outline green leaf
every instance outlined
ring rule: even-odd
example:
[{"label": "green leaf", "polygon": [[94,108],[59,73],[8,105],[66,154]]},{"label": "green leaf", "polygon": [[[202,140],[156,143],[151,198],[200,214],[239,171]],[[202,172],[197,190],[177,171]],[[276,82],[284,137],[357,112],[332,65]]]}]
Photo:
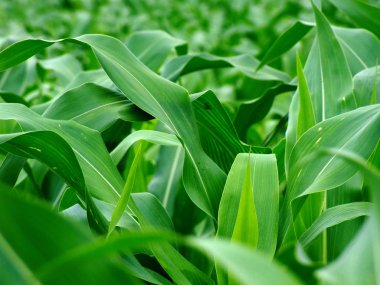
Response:
[{"label": "green leaf", "polygon": [[306,230],[299,239],[300,244],[305,247],[315,238],[326,229],[333,226],[349,220],[354,219],[361,216],[369,216],[371,208],[371,203],[367,202],[351,202],[353,203],[339,205],[328,209],[322,213],[320,217],[313,223],[311,227]]},{"label": "green leaf", "polygon": [[[279,284],[283,282],[287,284],[303,284],[283,267],[276,263],[271,262],[269,258],[262,254],[252,251],[248,248],[221,240],[217,240],[201,238],[190,237],[183,239],[177,239],[177,241],[200,250],[213,258],[225,268],[229,268],[240,284],[258,284],[262,285],[269,284]],[[57,259],[54,264],[49,265],[50,268],[59,268],[62,264],[79,263],[83,263],[89,260],[93,260],[100,259],[122,250],[135,250],[140,249],[167,241],[174,241],[175,237],[166,233],[158,232],[135,232],[112,238],[106,241],[98,241],[91,244],[80,247],[69,252]],[[252,265],[256,269],[252,271]]]},{"label": "green leaf", "polygon": [[12,187],[15,185],[21,170],[25,164],[25,158],[15,155],[8,153],[5,157],[0,166],[0,179],[1,183],[10,187]]},{"label": "green leaf", "polygon": [[27,285],[40,285],[42,284],[33,274],[30,270],[17,255],[10,246],[4,238],[0,234],[0,246],[2,253],[0,256],[0,265],[1,263],[0,272],[0,279],[2,283],[12,285],[24,284]]},{"label": "green leaf", "polygon": [[[85,199],[85,184],[81,168],[71,147],[60,136],[53,132],[49,131],[37,131],[33,132],[19,133],[0,135],[0,147],[4,150],[11,152],[13,154],[29,158],[35,158],[45,163],[63,178],[71,186],[76,189],[83,200]],[[55,150],[57,149],[61,150],[58,152]]]},{"label": "green leaf", "polygon": [[352,74],[356,74],[362,70],[376,65],[380,57],[380,40],[371,33],[365,30],[360,29],[356,29],[340,28],[334,27],[334,31],[342,48],[346,58]]},{"label": "green leaf", "polygon": [[[93,36],[87,35],[77,39],[91,46],[106,72],[120,89],[135,103],[144,110],[153,115],[173,129],[182,140],[186,151],[187,169],[188,176],[184,175],[185,185],[190,196],[196,203],[200,207],[211,216],[215,215],[224,182],[224,174],[217,166],[203,151],[200,144],[195,122],[187,92],[182,88],[159,77],[153,73],[134,57],[122,43],[110,37],[102,36]],[[209,279],[189,263],[173,249],[161,246],[155,254],[160,256],[160,261],[168,271],[171,276],[181,284],[191,284],[187,279],[194,280],[204,280],[207,284]],[[112,173],[117,180],[117,186],[113,189],[121,189],[117,171],[113,169]],[[178,269],[174,262],[177,259],[181,260]],[[176,112],[171,112],[172,106],[176,106]],[[138,210],[132,207],[133,212]],[[139,221],[144,217],[139,216]],[[188,272],[185,276],[183,272]]]},{"label": "green leaf", "polygon": [[148,130],[139,130],[132,133],[125,138],[111,153],[112,159],[116,165],[120,162],[132,145],[138,141],[142,140],[156,144],[168,146],[181,146],[181,143],[175,135],[162,132],[158,131]]},{"label": "green leaf", "polygon": [[303,70],[302,64],[300,60],[298,53],[297,56],[297,70],[299,89],[298,89],[300,101],[299,105],[299,109],[297,129],[297,138],[301,137],[303,133],[304,133],[309,129],[315,125],[315,120],[313,108],[306,79]]},{"label": "green leaf", "polygon": [[268,64],[272,62],[288,51],[296,44],[312,29],[314,25],[312,23],[308,23],[303,21],[296,21],[295,23],[280,35],[265,53],[257,69],[259,69]]},{"label": "green leaf", "polygon": [[50,46],[55,43],[52,41],[44,41],[32,39],[28,39],[30,40],[26,40],[19,42],[15,43],[12,45],[1,51],[0,70],[1,71],[5,70],[18,64],[28,59],[33,56],[41,50]]},{"label": "green leaf", "polygon": [[28,106],[30,105],[21,97],[20,96],[13,93],[7,92],[0,92],[0,98],[5,101],[3,102],[12,103],[17,103],[22,104]]},{"label": "green leaf", "polygon": [[[374,216],[377,221],[380,220],[380,195],[377,189],[380,182],[380,172],[378,168],[363,159],[363,156],[356,152],[350,150],[331,148],[329,149],[324,149],[323,151],[328,154],[332,154],[341,158],[353,165],[360,170],[363,174],[366,182],[370,188],[371,194],[371,199],[374,204]],[[379,232],[380,235],[380,228],[376,227]]]},{"label": "green leaf", "polygon": [[79,72],[73,79],[64,89],[63,93],[69,91],[69,90],[77,88],[87,83],[90,83],[102,86],[102,87],[107,88],[112,90],[116,88],[115,87],[114,85],[107,75],[103,69],[97,69],[95,70],[88,70]]},{"label": "green leaf", "polygon": [[[160,264],[174,281],[176,284],[212,284],[210,277],[196,267],[185,258],[168,242],[162,242],[149,246]],[[141,226],[143,230],[152,230],[150,229],[170,231],[174,228],[169,216],[161,204],[156,197],[149,193],[133,193],[130,205],[131,209],[138,218]]]},{"label": "green leaf", "polygon": [[[237,154],[244,152],[249,152],[250,148],[249,146],[241,142],[232,123],[230,118],[212,90],[203,92],[191,95],[200,135],[203,148],[208,155],[226,172],[228,172]],[[255,153],[270,153],[269,149],[251,146],[251,151]]]},{"label": "green leaf", "polygon": [[266,90],[262,97],[247,101],[240,105],[239,109],[234,120],[234,125],[239,136],[242,140],[246,141],[246,133],[250,126],[263,120],[270,111],[276,96],[295,90],[296,86],[288,84],[280,84]]},{"label": "green leaf", "polygon": [[39,60],[38,63],[44,69],[53,71],[55,76],[57,76],[59,86],[65,87],[69,82],[73,80],[78,73],[82,71],[81,63],[73,56],[69,54],[66,54],[61,56],[44,60]]},{"label": "green leaf", "polygon": [[[102,35],[86,35],[73,39],[65,40],[72,42],[83,44],[90,46],[107,74],[116,85],[132,102],[145,111],[157,118],[171,128],[182,140],[186,152],[185,161],[185,171],[184,180],[186,191],[195,204],[212,217],[216,215],[225,178],[225,174],[204,152],[201,146],[194,116],[187,91],[179,86],[158,76],[145,66],[119,41],[111,37]],[[43,48],[53,43],[39,40],[31,42],[27,41],[12,46],[0,53],[0,62],[6,62],[4,66],[8,67],[15,63],[27,59],[26,55],[14,58],[10,61],[4,57],[22,46],[29,57]]]},{"label": "green leaf", "polygon": [[[353,89],[353,83],[351,73],[344,53],[338,40],[326,18],[314,4],[313,9],[316,21],[317,29],[317,36],[313,43],[305,65],[304,72],[311,99],[316,123],[350,110],[357,108],[356,97],[352,95]],[[297,140],[297,132],[298,118],[300,110],[299,101],[299,95],[297,92],[293,97],[289,112],[289,120],[286,135],[286,143],[285,166],[286,172],[289,172],[289,158],[293,148]]]},{"label": "green leaf", "polygon": [[216,262],[225,269],[229,271],[240,284],[247,285],[255,284],[259,285],[286,284],[303,284],[287,270],[276,263],[271,262],[270,258],[258,252],[253,252],[248,248],[221,240],[213,240],[189,238],[186,240],[190,245],[197,248],[211,257],[215,258]]},{"label": "green leaf", "polygon": [[[18,196],[8,191],[0,191],[0,218],[1,240],[7,242],[8,253],[9,247],[13,250],[13,255],[17,255],[17,260],[21,260],[28,269],[41,284],[72,284],[72,282],[79,282],[82,284],[103,284],[107,280],[116,284],[123,280],[136,284],[135,280],[124,268],[120,267],[121,262],[111,258],[106,258],[102,260],[89,260],[86,264],[74,263],[66,264],[58,270],[58,268],[49,276],[44,276],[39,274],[39,270],[60,256],[71,250],[90,242],[94,241],[93,235],[82,227],[82,226],[64,218],[53,211],[46,205],[29,198]],[[7,275],[0,275],[0,282],[4,284]],[[47,231],[46,228],[54,228],[54,231]],[[0,246],[6,246],[4,242],[0,242]],[[14,267],[19,263],[13,263]],[[12,262],[16,262],[13,257]]]},{"label": "green leaf", "polygon": [[350,1],[342,0],[328,0],[332,3],[346,14],[353,20],[355,24],[368,30],[375,34],[380,39],[380,9],[378,6],[374,6],[361,1],[355,0],[348,0]]},{"label": "green leaf", "polygon": [[375,277],[376,267],[376,263],[373,257],[373,249],[372,242],[378,242],[378,240],[374,241],[372,237],[373,233],[371,228],[375,223],[366,222],[353,241],[348,245],[346,249],[338,258],[338,259],[332,262],[328,265],[316,271],[317,278],[328,285],[336,285],[344,283],[344,284],[351,285],[361,284],[368,285],[376,284],[378,279]]},{"label": "green leaf", "polygon": [[[185,89],[158,76],[151,71],[135,58],[132,54],[122,43],[111,37],[96,35],[79,36],[78,40],[87,44],[92,48],[106,72],[113,81],[130,100],[142,109],[154,116],[167,125],[178,135],[183,142],[186,153],[185,160],[184,176],[185,189],[195,204],[212,217],[216,215],[217,210],[225,177],[225,175],[209,157],[204,152],[201,146],[193,112],[191,108],[189,97]],[[196,174],[187,175],[188,171]],[[173,108],[173,102],[175,102],[175,108]]]},{"label": "green leaf", "polygon": [[[44,118],[22,105],[6,103],[8,104],[0,104],[0,120],[15,120],[25,132],[32,131],[48,131],[53,132],[67,142],[73,150],[83,172],[83,175],[89,192],[96,197],[111,203],[115,203],[123,186],[123,181],[111,159],[98,132],[89,129],[72,121],[61,121]],[[53,142],[52,145],[46,145],[52,152],[50,157],[54,159],[56,149]],[[74,173],[70,176],[61,169],[57,169],[68,179],[72,179],[69,177],[75,177]],[[64,159],[65,155],[62,155],[63,162],[68,160]],[[56,167],[57,165],[50,164],[51,167]],[[73,182],[78,183],[76,178]],[[73,188],[78,190],[78,186]],[[35,154],[39,151],[34,150]],[[43,140],[39,143],[43,144]],[[39,145],[35,148],[39,149]]]},{"label": "green leaf", "polygon": [[[380,250],[379,242],[380,234],[380,229],[379,225],[380,217],[380,197],[378,187],[380,180],[380,174],[379,169],[367,162],[359,155],[353,152],[334,148],[323,150],[324,154],[335,155],[341,158],[361,171],[364,175],[365,181],[370,188],[371,198],[373,202],[373,209],[370,214],[370,218],[366,222],[357,236],[338,259],[327,266],[317,271],[318,276],[328,284],[337,284],[342,280],[348,284],[355,284],[358,282],[365,284],[375,284],[379,282],[380,278],[379,264]],[[349,257],[356,256],[355,261]]]},{"label": "green leaf", "polygon": [[[326,259],[329,261],[334,260],[339,256],[358,233],[365,220],[365,217],[361,217],[353,220],[348,221],[330,228],[326,232]],[[345,204],[360,202],[367,199],[364,197],[366,190],[363,186],[363,175],[358,172],[342,185],[332,190],[327,192],[327,203],[326,207],[327,209]]]},{"label": "green leaf", "polygon": [[376,104],[377,98],[378,98],[377,93],[377,75],[378,65],[376,65],[375,70],[375,76],[373,84],[373,86],[371,94],[371,104]]},{"label": "green leaf", "polygon": [[[347,106],[344,106],[346,97],[352,93],[353,86],[351,74],[345,56],[339,43],[331,27],[326,18],[314,4],[313,9],[317,26],[318,47],[319,51],[321,87],[321,94],[314,94],[313,104],[317,122],[322,121],[335,115],[340,114],[343,110],[347,110]],[[356,105],[348,106],[348,110],[353,109]],[[330,79],[334,77],[334,81]]]},{"label": "green leaf", "polygon": [[87,83],[76,88],[71,89],[55,99],[44,112],[43,116],[47,118],[63,120],[73,120],[83,125],[96,130],[101,131],[106,129],[118,119],[122,119],[127,121],[146,120],[151,118],[151,117],[133,104],[121,93],[91,83]]},{"label": "green leaf", "polygon": [[[236,158],[228,176],[221,202],[218,219],[218,231],[217,235],[221,237],[230,238],[239,231],[242,235],[240,237],[234,236],[244,243],[248,237],[247,243],[255,249],[257,241],[257,248],[269,255],[274,255],[277,239],[278,215],[279,193],[279,186],[276,159],[273,154],[239,154]],[[250,223],[249,228],[255,228],[254,223],[258,223],[258,231],[244,231],[247,227],[246,223]],[[242,214],[250,212],[250,216]],[[249,189],[253,194],[247,193]],[[250,197],[254,199],[247,199]]]},{"label": "green leaf", "polygon": [[377,84],[380,80],[380,72],[378,72],[377,66],[371,68],[365,69],[355,75],[354,80],[354,91],[358,100],[358,105],[363,106],[378,103],[380,96],[380,92],[378,88],[375,88]]},{"label": "green leaf", "polygon": [[[30,285],[39,285],[41,284],[21,258],[17,254],[3,236],[0,229],[0,246],[2,253],[0,256],[0,279],[2,283],[13,285],[23,284]],[[0,182],[0,187],[1,191],[11,191],[11,188]]]},{"label": "green leaf", "polygon": [[239,205],[237,210],[236,221],[233,230],[231,238],[232,241],[240,242],[249,246],[255,249],[257,246],[259,233],[258,222],[254,200],[251,173],[250,159],[249,156],[246,162],[246,169],[244,178],[241,190],[240,197]]},{"label": "green leaf", "polygon": [[282,240],[288,231],[293,219],[295,219],[303,203],[304,199],[294,200],[299,197],[314,193],[326,191],[341,185],[356,173],[356,169],[347,165],[338,157],[334,155],[328,156],[312,155],[317,150],[322,147],[333,147],[354,152],[368,159],[380,138],[380,134],[376,131],[380,125],[380,118],[379,105],[374,105],[357,109],[334,117],[323,122],[319,123],[309,130],[299,139],[290,156],[289,165],[291,165],[288,174],[288,186],[284,202],[281,210],[280,233],[280,240]]},{"label": "green leaf", "polygon": [[134,188],[136,174],[137,168],[140,162],[141,156],[142,144],[140,143],[138,147],[134,158],[131,166],[129,170],[127,179],[122,192],[112,215],[108,230],[108,237],[115,228],[127,207],[128,201],[131,194]]},{"label": "green leaf", "polygon": [[180,53],[187,51],[187,45],[185,41],[175,38],[163,31],[157,30],[146,30],[144,31],[139,31],[132,34],[127,40],[126,44],[130,51],[142,62],[147,66],[154,71],[158,71],[167,58],[174,49]]},{"label": "green leaf", "polygon": [[[28,87],[34,83],[37,78],[37,74],[35,68],[35,61],[28,62],[22,63],[16,66],[11,69],[6,70],[0,74],[0,89],[5,92],[22,95],[26,92]],[[21,98],[18,100],[22,100]]]},{"label": "green leaf", "polygon": [[[106,222],[102,215],[92,201],[87,190],[84,177],[82,171],[75,153],[75,148],[73,148],[60,136],[54,132],[48,131],[32,131],[28,132],[0,135],[0,148],[16,155],[28,158],[33,158],[45,163],[53,172],[58,174],[65,182],[75,190],[82,201],[86,203],[89,220],[91,226],[100,231],[105,228]],[[17,163],[17,160],[12,161]]]},{"label": "green leaf", "polygon": [[[156,171],[152,179],[149,184],[149,192],[153,193],[161,202],[163,206],[167,211],[171,217],[173,217],[175,202],[178,191],[181,181],[180,177],[182,173],[184,156],[184,152],[182,147],[177,147],[161,146],[158,158],[157,163]],[[177,217],[181,219],[183,217]]]},{"label": "green leaf", "polygon": [[244,55],[232,57],[221,57],[208,54],[201,54],[197,55],[186,55],[177,57],[170,61],[163,67],[162,76],[172,81],[176,81],[179,77],[197,71],[208,69],[212,69],[232,67],[237,69],[240,72],[249,78],[267,81],[268,80],[272,80],[284,82],[290,81],[289,77],[284,73],[268,66],[265,67],[260,70],[256,71],[260,63],[257,59],[249,55]]}]

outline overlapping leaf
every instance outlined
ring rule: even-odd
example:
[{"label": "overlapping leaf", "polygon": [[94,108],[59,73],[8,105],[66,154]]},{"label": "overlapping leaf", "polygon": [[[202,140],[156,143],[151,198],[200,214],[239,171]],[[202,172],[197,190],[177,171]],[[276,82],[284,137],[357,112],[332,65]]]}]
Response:
[{"label": "overlapping leaf", "polygon": [[[185,89],[158,76],[141,63],[121,42],[111,37],[99,35],[84,35],[72,41],[90,46],[97,57],[103,68],[111,79],[118,87],[132,102],[170,127],[182,140],[186,151],[184,173],[184,179],[185,187],[190,197],[200,208],[211,216],[215,216],[217,210],[224,181],[225,175],[220,169],[204,152],[201,146],[193,112],[191,108],[189,97]],[[38,41],[25,41],[14,44],[0,53],[1,70],[23,61],[40,50],[55,42]],[[22,48],[23,52],[17,57],[6,58],[9,54],[18,53]]]},{"label": "overlapping leaf", "polygon": [[127,46],[134,55],[143,63],[154,71],[158,70],[172,51],[176,50],[177,54],[182,54],[187,52],[187,45],[185,41],[175,38],[165,32],[157,30],[146,30],[133,33],[128,39],[126,43]]},{"label": "overlapping leaf", "polygon": [[338,157],[333,155],[329,156],[316,156],[308,162],[308,158],[315,151],[320,148],[327,147],[332,147],[344,150],[349,150],[358,154],[368,159],[380,138],[380,133],[376,131],[380,125],[380,112],[379,105],[375,105],[357,109],[334,117],[316,125],[308,131],[299,139],[290,156],[289,165],[291,165],[288,175],[288,188],[281,213],[281,224],[280,236],[282,240],[288,230],[294,215],[296,216],[302,204],[301,199],[293,203],[293,215],[291,209],[292,201],[298,197],[313,193],[329,190],[342,184],[355,174],[356,170],[352,167],[347,167],[345,163]]},{"label": "overlapping leaf", "polygon": [[265,67],[257,71],[256,70],[259,66],[260,62],[252,56],[244,55],[227,58],[220,57],[209,54],[202,54],[198,55],[186,55],[178,57],[167,63],[164,67],[162,73],[163,76],[175,82],[179,77],[195,71],[203,70],[213,68],[211,69],[219,68],[234,67],[243,74],[253,79],[264,80],[271,80],[287,82],[291,79],[286,74],[271,67]]},{"label": "overlapping leaf", "polygon": [[[83,172],[87,187],[90,193],[96,197],[100,198],[105,201],[113,203],[117,200],[118,194],[122,188],[123,184],[122,178],[118,173],[100,137],[99,133],[76,123],[71,121],[62,121],[47,119],[40,116],[24,106],[16,104],[0,104],[0,120],[14,120],[19,124],[23,131],[50,131],[55,133],[64,139],[70,146],[73,150]],[[54,149],[54,143],[49,147]],[[39,147],[34,151],[38,152]],[[52,157],[55,155],[52,152]]]},{"label": "overlapping leaf", "polygon": [[379,7],[368,4],[362,1],[356,0],[344,1],[346,0],[329,0],[331,2],[345,13],[358,25],[376,34],[379,39],[380,37],[380,23],[379,19],[380,15],[380,11]]}]

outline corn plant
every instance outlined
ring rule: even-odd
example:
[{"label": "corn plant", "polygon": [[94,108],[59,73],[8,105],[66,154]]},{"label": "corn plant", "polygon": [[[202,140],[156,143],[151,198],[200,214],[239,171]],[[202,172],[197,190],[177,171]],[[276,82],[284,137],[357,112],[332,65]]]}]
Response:
[{"label": "corn plant", "polygon": [[[380,284],[380,106],[378,61],[380,57],[380,5],[357,0],[329,0],[327,4],[345,16],[328,17],[320,1],[308,2],[311,19],[307,22],[293,15],[292,22],[268,45],[259,43],[260,52],[223,56],[223,48],[212,47],[208,52],[189,52],[191,44],[162,30],[143,30],[132,33],[125,42],[105,34],[87,34],[54,40],[31,38],[19,40],[3,39],[0,59],[0,284],[332,284]],[[222,2],[235,13],[240,9]],[[142,9],[137,2],[133,2],[133,9]]]}]

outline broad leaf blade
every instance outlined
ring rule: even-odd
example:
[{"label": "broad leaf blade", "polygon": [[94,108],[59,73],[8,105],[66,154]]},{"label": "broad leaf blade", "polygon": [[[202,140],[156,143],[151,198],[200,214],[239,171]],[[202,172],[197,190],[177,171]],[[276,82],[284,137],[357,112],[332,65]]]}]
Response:
[{"label": "broad leaf blade", "polygon": [[362,1],[354,0],[348,0],[350,1],[342,0],[329,0],[336,6],[349,16],[357,25],[366,29],[374,33],[380,39],[380,8],[366,3]]},{"label": "broad leaf blade", "polygon": [[221,57],[208,54],[201,54],[197,55],[186,55],[178,57],[168,62],[163,68],[162,75],[170,80],[175,81],[181,76],[197,71],[208,69],[212,69],[232,67],[236,69],[249,78],[267,81],[272,80],[284,82],[290,81],[289,77],[283,72],[267,66],[260,70],[256,71],[260,63],[258,60],[253,57],[248,55],[244,55],[233,57]]},{"label": "broad leaf blade", "polygon": [[[304,134],[293,149],[289,162],[292,167],[289,169],[288,178],[288,188],[280,215],[282,219],[280,233],[280,240],[282,240],[289,229],[292,219],[296,217],[301,206],[303,199],[293,202],[297,197],[303,196],[313,193],[326,191],[341,185],[356,173],[355,168],[346,165],[339,157],[332,155],[330,157],[315,155],[312,160],[308,161],[308,157],[321,147],[331,147],[338,148],[342,150],[349,150],[365,157],[369,158],[380,137],[380,133],[376,131],[380,125],[380,118],[379,105],[375,105],[357,109],[332,118],[316,125]],[[292,202],[294,212],[292,213],[291,206]]]},{"label": "broad leaf blade", "polygon": [[[275,250],[277,238],[278,216],[277,217],[279,198],[277,166],[275,156],[271,154],[239,154],[235,160],[228,177],[222,198],[219,212],[218,225],[218,236],[227,238],[231,238],[236,228],[236,224],[241,225],[247,222],[251,223],[255,221],[246,221],[247,217],[239,215],[240,208],[243,207],[248,211],[255,211],[254,215],[257,217],[258,228],[258,232],[246,232],[246,236],[251,236],[249,244],[255,248],[255,241],[257,238],[257,248],[262,251],[268,253],[268,255],[273,255]],[[242,200],[243,191],[247,192],[250,187],[254,201]],[[250,177],[252,179],[251,183],[245,179]],[[247,168],[251,169],[249,173],[246,172]],[[243,220],[237,221],[239,217]],[[249,196],[246,192],[244,195]]]},{"label": "broad leaf blade", "polygon": [[126,43],[127,46],[136,57],[147,66],[156,72],[160,68],[172,51],[176,50],[179,51],[187,51],[187,45],[185,41],[175,38],[165,32],[157,30],[146,30],[133,33],[128,39]]},{"label": "broad leaf blade", "polygon": [[315,238],[326,229],[333,226],[352,219],[362,216],[368,216],[370,213],[371,203],[367,202],[354,202],[352,203],[339,205],[328,209],[324,212],[321,215],[313,224],[310,228],[307,229],[299,239],[300,244],[305,247]]},{"label": "broad leaf blade", "polygon": [[[314,107],[317,123],[340,113],[344,110],[350,110],[357,105],[349,106],[344,106],[346,103],[346,97],[352,93],[353,86],[351,74],[345,56],[339,43],[330,25],[325,17],[317,7],[313,6],[317,27],[318,48],[319,48],[321,80],[321,94],[314,94],[314,96],[320,96],[320,98],[314,97]],[[334,77],[334,81],[330,79]]]},{"label": "broad leaf blade", "polygon": [[57,97],[48,107],[43,114],[44,117],[53,119],[66,120],[73,120],[85,126],[99,131],[103,131],[113,124],[118,118],[127,121],[149,120],[151,117],[133,104],[122,94],[120,93],[92,83],[87,83],[70,90]]},{"label": "broad leaf blade", "polygon": [[259,69],[265,65],[270,63],[292,48],[296,44],[313,28],[313,24],[302,21],[296,21],[294,24],[281,34],[271,46],[265,53],[257,69]]},{"label": "broad leaf blade", "polygon": [[239,281],[239,284],[250,285],[255,284],[259,285],[286,284],[304,284],[295,277],[283,267],[280,267],[278,264],[272,263],[268,257],[257,252],[253,252],[245,247],[219,240],[193,239],[189,239],[188,243],[194,247],[206,253],[211,257],[215,258],[216,262],[222,266],[232,274],[235,279]]},{"label": "broad leaf blade", "polygon": [[[125,268],[120,267],[120,263],[116,260],[112,258],[107,258],[101,261],[97,260],[88,261],[86,264],[82,264],[73,262],[66,264],[49,276],[40,274],[39,270],[45,266],[50,264],[53,260],[75,248],[94,241],[93,236],[82,226],[64,218],[53,211],[48,207],[40,202],[35,201],[31,198],[19,197],[13,193],[6,191],[0,191],[0,202],[1,206],[0,225],[2,237],[6,240],[13,250],[29,269],[34,273],[36,277],[43,284],[72,284],[72,282],[79,282],[83,284],[104,284],[105,280],[115,283],[127,280],[132,284],[136,284],[135,279],[129,274]],[[54,228],[54,231],[47,231],[46,228]]]},{"label": "broad leaf blade", "polygon": [[299,89],[298,89],[300,101],[299,106],[298,122],[297,129],[297,138],[298,138],[309,129],[315,125],[315,118],[313,108],[307,83],[303,70],[302,64],[300,60],[298,53],[297,56],[297,70]]},{"label": "broad leaf blade", "polygon": [[115,228],[127,207],[128,201],[133,190],[135,186],[135,180],[136,174],[140,160],[142,148],[141,142],[138,147],[130,169],[129,170],[127,179],[120,197],[113,212],[109,226],[108,233],[108,237]]}]

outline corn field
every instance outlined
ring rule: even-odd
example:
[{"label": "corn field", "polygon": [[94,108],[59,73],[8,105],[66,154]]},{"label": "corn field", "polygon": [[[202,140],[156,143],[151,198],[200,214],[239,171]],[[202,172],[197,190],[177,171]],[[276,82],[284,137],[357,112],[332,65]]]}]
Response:
[{"label": "corn field", "polygon": [[380,2],[360,0],[238,0],[234,1],[72,0],[3,0],[0,4],[0,285],[70,284],[178,284],[263,285],[286,284],[360,285],[380,284],[380,86]]}]

